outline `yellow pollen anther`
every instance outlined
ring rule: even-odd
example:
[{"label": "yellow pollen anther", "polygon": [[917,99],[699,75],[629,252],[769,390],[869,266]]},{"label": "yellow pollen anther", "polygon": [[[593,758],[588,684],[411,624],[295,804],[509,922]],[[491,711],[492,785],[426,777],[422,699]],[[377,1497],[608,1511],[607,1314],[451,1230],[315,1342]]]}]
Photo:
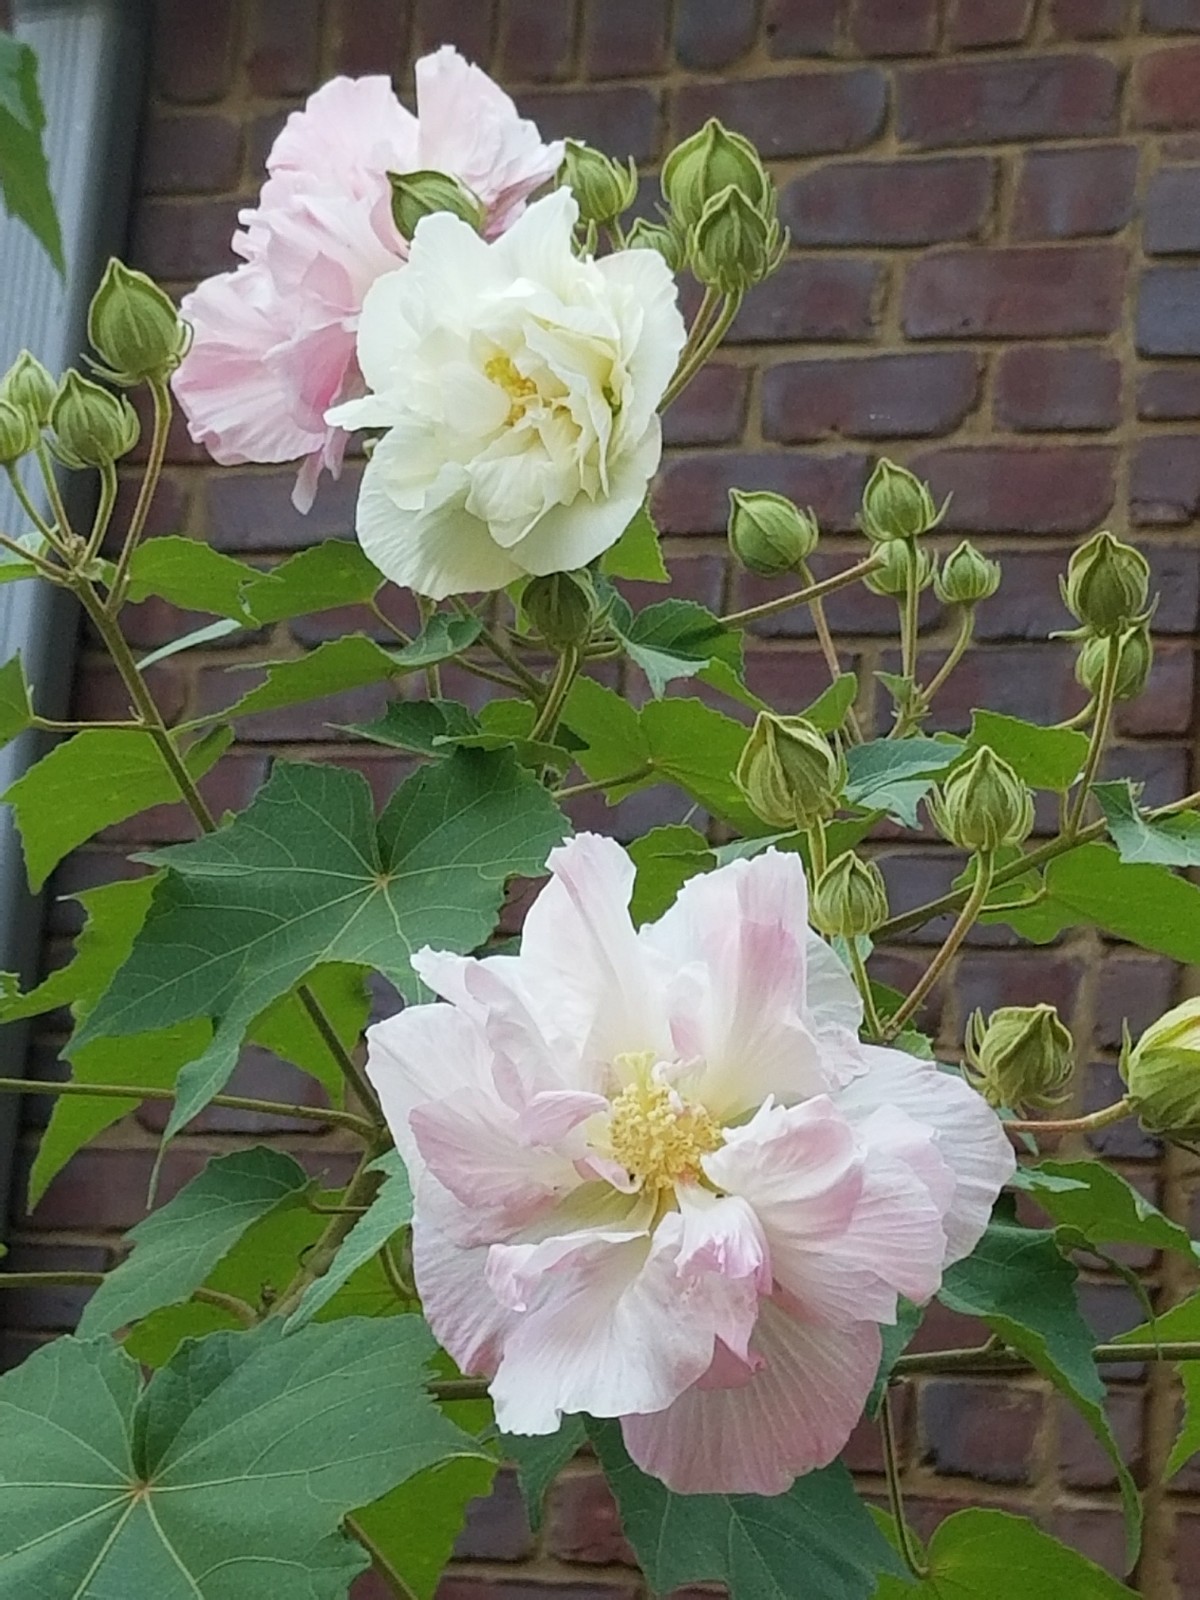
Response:
[{"label": "yellow pollen anther", "polygon": [[533,380],[521,374],[511,357],[505,354],[497,354],[486,362],[483,369],[485,376],[504,390],[512,402],[505,421],[510,426],[520,419],[529,402],[538,395],[538,388]]},{"label": "yellow pollen anther", "polygon": [[681,1181],[694,1181],[702,1177],[701,1157],[718,1149],[724,1141],[720,1131],[707,1109],[680,1101],[668,1086],[641,1075],[612,1101],[608,1140],[613,1157],[649,1189],[666,1189]]}]

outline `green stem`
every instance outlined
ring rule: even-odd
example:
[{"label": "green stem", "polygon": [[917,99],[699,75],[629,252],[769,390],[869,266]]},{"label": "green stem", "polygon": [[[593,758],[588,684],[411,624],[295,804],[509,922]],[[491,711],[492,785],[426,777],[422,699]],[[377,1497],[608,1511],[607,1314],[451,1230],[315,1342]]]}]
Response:
[{"label": "green stem", "polygon": [[382,1173],[373,1169],[373,1164],[392,1143],[386,1131],[375,1130],[375,1136],[364,1151],[354,1175],[343,1193],[340,1211],[329,1222],[307,1255],[300,1271],[272,1307],[272,1316],[287,1316],[295,1309],[307,1288],[327,1272],[345,1239],[357,1222],[360,1210],[372,1202],[382,1181]]},{"label": "green stem", "polygon": [[101,471],[101,485],[95,514],[84,557],[85,561],[89,561],[98,555],[110,522],[119,484],[114,463],[108,463]]},{"label": "green stem", "polygon": [[44,441],[39,440],[35,452],[52,512],[55,518],[56,528],[47,533],[47,537],[65,551],[70,551],[74,536],[62,497],[53,463]]},{"label": "green stem", "polygon": [[825,872],[828,864],[828,855],[824,822],[818,818],[813,825],[806,830],[812,868],[812,878],[814,882]]},{"label": "green stem", "polygon": [[709,357],[717,348],[740,308],[743,296],[739,293],[727,297],[710,329],[702,337],[691,352],[682,356],[676,371],[659,404],[659,411],[665,411],[703,367]]},{"label": "green stem", "polygon": [[[543,686],[535,675],[527,669],[516,654],[505,642],[497,630],[484,623],[481,627],[479,638],[486,646],[513,674],[524,689],[539,704],[544,694]],[[475,618],[476,614],[468,604],[459,597],[451,597],[452,603],[461,616]]]},{"label": "green stem", "polygon": [[101,729],[109,731],[133,731],[146,732],[145,723],[136,720],[120,721],[100,721],[84,722],[56,720],[36,715],[31,718],[30,726],[46,732],[63,733],[72,733],[95,729]]},{"label": "green stem", "polygon": [[919,618],[920,587],[918,582],[919,564],[916,550],[910,546],[907,551],[908,557],[905,587],[901,612],[901,674],[915,685]]},{"label": "green stem", "polygon": [[1096,701],[1093,696],[1082,709],[1073,716],[1053,725],[1054,729],[1061,729],[1070,730],[1084,727],[1092,720],[1096,707]]},{"label": "green stem", "polygon": [[1028,1120],[1014,1119],[1006,1121],[1004,1125],[1007,1131],[1036,1134],[1064,1134],[1093,1131],[1118,1122],[1133,1114],[1134,1108],[1130,1098],[1126,1095],[1118,1101],[1095,1112],[1075,1118],[1055,1120]]},{"label": "green stem", "polygon": [[888,1022],[884,1032],[885,1039],[895,1038],[932,990],[969,932],[985,902],[994,880],[994,858],[991,852],[980,852],[976,858],[976,874],[967,899],[947,937],[917,982]]},{"label": "green stem", "polygon": [[[151,1100],[172,1101],[176,1098],[174,1089],[114,1084],[95,1084],[77,1081],[51,1082],[13,1078],[0,1078],[0,1093],[39,1095],[78,1095],[139,1101]],[[290,1104],[237,1095],[216,1094],[209,1104],[271,1116],[286,1117],[346,1127],[363,1136],[373,1136],[376,1130],[368,1120],[350,1112],[329,1108]]]},{"label": "green stem", "polygon": [[559,717],[579,669],[580,661],[580,652],[577,646],[567,646],[560,657],[543,704],[529,734],[530,741],[548,740],[552,738],[556,730]]},{"label": "green stem", "polygon": [[415,1288],[396,1259],[391,1242],[387,1240],[382,1247],[380,1253],[380,1261],[391,1288],[398,1299],[403,1303],[415,1301],[418,1297]]},{"label": "green stem", "polygon": [[109,591],[107,610],[115,616],[124,602],[129,576],[129,566],[143,532],[164,463],[169,432],[171,412],[170,392],[162,377],[149,379],[153,408],[152,438],[146,468]]},{"label": "green stem", "polygon": [[854,940],[847,940],[853,974],[863,1002],[865,1018],[869,1032],[874,1040],[882,1040],[884,1033],[865,964]]},{"label": "green stem", "polygon": [[6,535],[0,533],[0,548],[4,548],[22,561],[36,568],[40,574],[55,583],[64,584],[67,579],[64,571],[36,553],[28,549]]},{"label": "green stem", "polygon": [[968,648],[973,638],[975,615],[974,607],[964,607],[960,619],[958,634],[946,660],[925,688],[921,692],[921,700],[928,705],[944,685]]},{"label": "green stem", "polygon": [[345,1531],[364,1548],[370,1556],[376,1573],[392,1591],[398,1600],[417,1600],[415,1593],[391,1562],[380,1547],[366,1531],[358,1517],[349,1515],[344,1518]]},{"label": "green stem", "polygon": [[379,605],[376,599],[373,598],[367,602],[368,608],[379,623],[400,643],[406,646],[412,643],[411,637],[388,618]]},{"label": "green stem", "polygon": [[346,1082],[353,1090],[361,1105],[376,1110],[379,1105],[372,1087],[363,1070],[343,1044],[324,1009],[309,986],[303,984],[297,991],[297,997],[321,1039],[339,1068]]},{"label": "green stem", "polygon": [[654,769],[652,764],[648,763],[634,771],[617,777],[590,781],[560,788],[554,791],[554,799],[561,800],[609,789],[616,789],[628,784],[638,782],[653,773]]},{"label": "green stem", "polygon": [[[822,599],[818,595],[808,603],[821,650],[832,680],[835,684],[843,675],[834,639],[826,616]],[[863,735],[854,709],[851,705],[847,711],[845,721],[848,736],[851,743],[862,743]],[[798,568],[799,575],[810,588],[816,587],[807,563],[801,562]]]},{"label": "green stem", "polygon": [[1081,825],[1088,798],[1102,758],[1110,729],[1120,660],[1121,644],[1120,635],[1112,635],[1108,640],[1102,677],[1096,700],[1096,709],[1086,761],[1065,832],[1071,839],[1076,836]]},{"label": "green stem", "polygon": [[[432,700],[441,698],[441,687],[440,666],[435,663],[426,667],[424,674],[427,697]],[[423,631],[437,608],[437,603],[422,596],[416,595],[416,602]]]},{"label": "green stem", "polygon": [[476,1401],[488,1398],[490,1380],[469,1378],[434,1381],[430,1382],[426,1385],[427,1392],[439,1402]]},{"label": "green stem", "polygon": [[[97,1287],[105,1282],[106,1274],[96,1271],[6,1272],[0,1269],[0,1289],[33,1289],[49,1286],[80,1287]],[[239,1297],[199,1285],[191,1291],[190,1298],[203,1303],[211,1304],[229,1312],[247,1327],[254,1327],[259,1319],[253,1307]]]},{"label": "green stem", "polygon": [[[892,1377],[906,1377],[919,1374],[968,1371],[983,1374],[999,1371],[1029,1370],[1032,1364],[1018,1353],[990,1345],[902,1355],[892,1368]],[[1176,1341],[1159,1343],[1113,1343],[1096,1345],[1091,1352],[1097,1364],[1151,1361],[1179,1361],[1200,1360],[1200,1341]]]},{"label": "green stem", "polygon": [[25,487],[15,465],[9,463],[6,467],[6,472],[15,496],[38,533],[57,549],[63,550],[56,537],[55,532],[42,516]]},{"label": "green stem", "polygon": [[873,554],[854,565],[820,582],[791,593],[749,608],[727,614],[718,619],[727,627],[739,627],[800,605],[810,605],[815,601],[859,581],[878,565],[878,558]]},{"label": "green stem", "polygon": [[882,1399],[879,1416],[890,1506],[895,1525],[900,1552],[908,1569],[917,1580],[921,1581],[928,1577],[929,1569],[919,1558],[904,1511],[896,1437],[889,1392],[885,1389]]}]

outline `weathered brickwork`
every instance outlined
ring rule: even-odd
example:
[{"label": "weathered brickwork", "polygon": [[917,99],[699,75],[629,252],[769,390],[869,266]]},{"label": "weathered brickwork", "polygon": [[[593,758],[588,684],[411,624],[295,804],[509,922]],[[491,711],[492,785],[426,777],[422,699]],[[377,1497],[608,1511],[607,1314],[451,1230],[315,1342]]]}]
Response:
[{"label": "weathered brickwork", "polygon": [[[726,351],[672,412],[656,506],[679,593],[713,604],[751,605],[771,590],[728,567],[721,538],[729,486],[777,488],[814,507],[825,529],[819,575],[861,551],[853,514],[872,461],[884,449],[954,495],[939,545],[969,533],[1005,565],[1005,588],[979,611],[978,644],[946,689],[936,721],[961,729],[975,701],[1052,722],[1080,708],[1069,652],[1046,637],[1066,622],[1054,581],[1079,537],[1107,523],[1145,548],[1163,596],[1155,620],[1159,652],[1148,695],[1121,716],[1119,761],[1159,801],[1195,787],[1195,651],[1200,599],[1200,3],[1187,0],[280,0],[158,0],[131,258],[178,290],[225,266],[236,210],[255,193],[264,153],[288,109],[332,72],[408,74],[414,54],[449,39],[497,74],[549,134],[571,133],[637,159],[650,181],[668,144],[714,114],[755,138],[772,161],[794,247],[784,269],[743,308]],[[1032,1381],[926,1379],[905,1395],[900,1417],[914,1519],[926,1531],[965,1498],[1024,1510],[1116,1570],[1123,1542],[1111,1467],[1084,1427]],[[1165,961],[1081,935],[1032,952],[1000,929],[981,929],[925,1016],[950,1051],[971,1008],[1051,999],[1094,1052],[1081,1107],[1111,1099],[1122,1018],[1136,1030],[1174,1000],[1186,980]],[[645,1594],[595,1463],[579,1459],[553,1489],[544,1531],[532,1537],[510,1475],[473,1513],[439,1600],[641,1600]],[[178,429],[152,525],[268,562],[315,539],[349,534],[358,470],[354,462],[304,520],[290,508],[290,472],[264,469],[213,472]],[[72,1162],[32,1217],[17,1208],[12,1266],[95,1269],[141,1210],[160,1117],[145,1113]],[[384,750],[338,746],[337,726],[372,715],[383,696],[369,690],[244,723],[238,747],[204,783],[213,809],[245,806],[275,752],[316,753],[360,767],[384,796],[407,769]],[[1151,1600],[1200,1596],[1200,1472],[1193,1465],[1149,1501],[1147,1550],[1136,1581]],[[162,1193],[193,1175],[207,1152],[249,1137],[283,1137],[313,1169],[341,1179],[350,1157],[336,1135],[220,1111],[204,1116],[168,1158]],[[766,620],[750,641],[750,683],[788,709],[820,692],[824,669],[807,614]],[[1191,1163],[1126,1124],[1095,1134],[1094,1145],[1174,1215],[1200,1223]],[[1178,1403],[1163,1375],[1118,1371],[1112,1421],[1138,1471],[1160,1472]],[[131,846],[186,836],[182,813],[166,806],[69,858],[54,883],[60,897],[118,873]],[[232,701],[227,653],[197,651],[154,669],[155,692],[176,718]],[[828,610],[862,682],[892,662],[890,603],[839,593]],[[933,845],[908,839],[880,845],[895,910],[944,889],[961,864]],[[8,1296],[0,1352],[9,1363],[78,1315],[77,1291]],[[592,795],[579,802],[576,821],[628,833],[682,814],[666,789],[609,811]],[[236,659],[266,659],[374,619],[334,613],[249,639]],[[1090,1273],[1084,1308],[1105,1336],[1142,1318],[1136,1298],[1116,1274]],[[85,639],[78,688],[79,714],[122,716],[121,688]],[[242,1062],[240,1085],[283,1100],[314,1088],[260,1053]],[[150,649],[191,622],[157,602],[130,614],[135,644]],[[861,1426],[848,1456],[872,1495],[884,1490],[875,1430]],[[909,982],[937,928],[881,958],[881,975]],[[1179,1291],[1176,1268],[1144,1254],[1130,1261],[1162,1304]],[[971,1325],[940,1310],[929,1317],[920,1347],[973,1341]],[[949,620],[927,596],[922,646],[932,664],[948,646]],[[61,899],[50,910],[50,962],[77,924],[77,906]],[[30,1072],[57,1077],[59,1032],[37,1037]],[[28,1102],[26,1160],[47,1105]],[[447,692],[476,695],[448,672]]]}]

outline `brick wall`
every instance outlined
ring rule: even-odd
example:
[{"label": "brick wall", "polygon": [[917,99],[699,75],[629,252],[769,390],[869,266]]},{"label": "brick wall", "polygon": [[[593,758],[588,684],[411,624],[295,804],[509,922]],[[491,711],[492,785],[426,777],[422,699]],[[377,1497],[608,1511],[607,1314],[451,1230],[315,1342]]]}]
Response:
[{"label": "brick wall", "polygon": [[[946,535],[971,534],[1004,563],[1006,587],[979,612],[979,644],[946,690],[940,721],[962,727],[972,700],[1049,722],[1079,708],[1069,651],[1045,641],[1064,620],[1054,582],[1074,541],[1106,521],[1144,546],[1162,592],[1151,692],[1122,714],[1120,762],[1158,802],[1192,788],[1195,648],[1200,592],[1194,528],[1200,502],[1200,0],[592,0],[157,0],[155,55],[131,241],[133,260],[178,290],[225,265],[236,208],[256,190],[264,154],[286,111],[330,73],[408,72],[413,55],[448,38],[493,70],[548,133],[582,136],[653,171],[665,146],[714,113],[756,139],[775,167],[794,252],[742,311],[727,350],[674,410],[656,505],[679,591],[709,602],[753,603],[762,586],[728,570],[721,537],[728,485],[773,487],[815,507],[827,532],[821,570],[857,549],[852,514],[875,454],[887,450],[954,494]],[[924,1530],[966,1497],[1025,1510],[1115,1569],[1122,1539],[1110,1467],[1084,1427],[1033,1382],[927,1379],[903,1396],[903,1437],[914,1516]],[[1174,999],[1179,975],[1166,962],[1080,935],[1034,952],[993,928],[968,946],[929,1020],[952,1049],[972,1007],[1051,999],[1094,1046],[1085,1104],[1111,1099],[1122,1016],[1137,1028]],[[643,1593],[597,1471],[580,1460],[554,1489],[545,1533],[532,1540],[511,1480],[474,1513],[441,1600],[634,1600]],[[265,559],[350,528],[355,465],[303,521],[290,508],[288,471],[211,471],[179,431],[154,517],[154,532],[183,531]],[[77,1158],[33,1216],[17,1215],[12,1266],[96,1267],[140,1211],[158,1120],[147,1112]],[[338,750],[331,725],[370,716],[379,698],[368,690],[316,708],[255,717],[207,786],[214,806],[244,806],[277,750],[335,756],[365,769],[383,795],[403,770],[385,751]],[[1200,1595],[1200,1467],[1151,1497],[1141,1591],[1156,1600]],[[824,678],[806,617],[783,615],[765,623],[750,652],[749,682],[786,709],[810,700]],[[348,1159],[335,1134],[270,1127],[226,1111],[202,1118],[169,1158],[168,1191],[231,1139],[279,1134],[315,1169],[343,1175]],[[1113,1420],[1131,1458],[1152,1476],[1166,1457],[1177,1401],[1164,1374],[1114,1373]],[[1194,1165],[1124,1124],[1092,1142],[1174,1215],[1187,1219]],[[166,807],[70,858],[55,881],[60,895],[113,875],[131,845],[183,836],[183,818]],[[829,608],[862,681],[889,662],[890,604],[839,594]],[[194,653],[157,669],[156,688],[172,715],[233,700],[221,655]],[[61,1291],[5,1299],[4,1359],[73,1322],[78,1298]],[[957,866],[933,847],[885,843],[882,858],[898,910],[939,890]],[[1141,1319],[1135,1298],[1116,1275],[1090,1274],[1085,1308],[1103,1335]],[[371,619],[336,614],[250,641],[241,659],[272,657]],[[591,800],[576,820],[631,832],[680,814],[666,791],[609,814]],[[77,694],[80,714],[121,713],[119,689],[86,643]],[[307,1091],[286,1068],[261,1057],[244,1061],[241,1081],[271,1096]],[[137,646],[154,647],[187,621],[154,603],[130,614]],[[882,1492],[877,1442],[863,1427],[849,1454],[873,1494]],[[1177,1293],[1174,1267],[1145,1254],[1129,1258],[1156,1295]],[[971,1338],[960,1319],[935,1312],[921,1341],[927,1347]],[[945,618],[926,600],[924,648],[931,661],[947,646]],[[57,1031],[38,1038],[30,1070],[57,1076]],[[73,906],[52,907],[50,961],[74,926]],[[895,950],[883,962],[911,974],[920,952]],[[27,1145],[47,1109],[27,1104]]]}]

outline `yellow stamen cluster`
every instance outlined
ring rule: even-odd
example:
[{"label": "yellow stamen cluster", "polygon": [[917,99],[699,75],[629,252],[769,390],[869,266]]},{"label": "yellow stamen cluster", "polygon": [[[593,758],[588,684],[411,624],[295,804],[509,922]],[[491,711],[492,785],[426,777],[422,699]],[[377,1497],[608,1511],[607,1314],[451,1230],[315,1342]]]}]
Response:
[{"label": "yellow stamen cluster", "polygon": [[501,388],[510,397],[511,405],[506,419],[506,425],[511,426],[521,418],[528,403],[539,394],[535,382],[521,373],[510,356],[502,353],[489,358],[483,369],[486,377]]},{"label": "yellow stamen cluster", "polygon": [[643,1076],[631,1083],[612,1101],[608,1140],[614,1158],[648,1189],[666,1189],[681,1181],[694,1181],[702,1177],[701,1158],[721,1147],[724,1137],[706,1109],[680,1102],[668,1086]]}]

